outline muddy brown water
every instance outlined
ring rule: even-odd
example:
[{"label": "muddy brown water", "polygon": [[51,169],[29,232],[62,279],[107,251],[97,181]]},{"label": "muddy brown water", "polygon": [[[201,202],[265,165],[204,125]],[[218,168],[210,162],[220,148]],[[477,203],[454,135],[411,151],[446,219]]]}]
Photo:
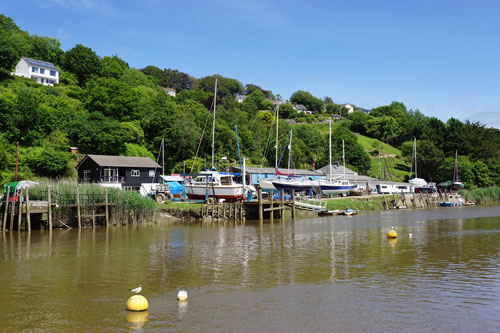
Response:
[{"label": "muddy brown water", "polygon": [[[378,212],[348,217],[322,217],[270,223],[247,222],[243,224],[223,223],[188,225],[162,225],[71,230],[35,231],[30,233],[0,233],[0,331],[185,331],[189,332],[240,331],[254,332],[381,331],[500,331],[500,206]],[[131,295],[128,289],[143,285],[142,294],[149,300],[149,310],[144,313],[130,313],[125,310],[126,301]],[[177,304],[176,295],[179,289],[186,289],[190,295],[187,304]],[[388,240],[385,235],[390,226],[395,226],[399,236],[396,240]]]}]

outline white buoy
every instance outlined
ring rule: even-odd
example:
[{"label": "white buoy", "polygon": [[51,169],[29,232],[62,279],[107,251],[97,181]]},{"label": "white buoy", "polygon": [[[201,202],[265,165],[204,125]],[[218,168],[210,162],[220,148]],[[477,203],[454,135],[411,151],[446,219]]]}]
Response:
[{"label": "white buoy", "polygon": [[412,233],[409,233],[408,236],[410,238],[412,238]]},{"label": "white buoy", "polygon": [[188,295],[186,291],[185,290],[181,290],[178,292],[177,299],[180,301],[186,301],[188,299]]}]

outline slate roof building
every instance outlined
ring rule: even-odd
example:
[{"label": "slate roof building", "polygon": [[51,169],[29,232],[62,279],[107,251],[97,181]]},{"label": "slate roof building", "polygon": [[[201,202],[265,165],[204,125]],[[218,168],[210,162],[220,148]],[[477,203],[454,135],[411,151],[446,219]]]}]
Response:
[{"label": "slate roof building", "polygon": [[105,155],[95,155],[89,154],[77,165],[78,177],[78,182],[92,183],[120,184],[123,189],[139,191],[142,183],[159,183],[159,179],[161,171],[161,166],[148,157],[117,156]]},{"label": "slate roof building", "polygon": [[52,86],[59,83],[59,71],[56,66],[49,62],[48,62],[22,57],[16,66],[14,74],[18,76],[35,79],[35,81],[43,85]]}]

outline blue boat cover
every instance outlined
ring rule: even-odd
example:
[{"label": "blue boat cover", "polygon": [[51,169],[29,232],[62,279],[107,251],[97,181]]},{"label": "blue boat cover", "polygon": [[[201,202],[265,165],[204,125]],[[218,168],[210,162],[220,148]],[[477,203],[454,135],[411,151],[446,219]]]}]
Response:
[{"label": "blue boat cover", "polygon": [[183,191],[183,184],[182,186],[179,182],[173,181],[171,182],[166,182],[170,188],[171,194],[175,194],[182,193]]}]

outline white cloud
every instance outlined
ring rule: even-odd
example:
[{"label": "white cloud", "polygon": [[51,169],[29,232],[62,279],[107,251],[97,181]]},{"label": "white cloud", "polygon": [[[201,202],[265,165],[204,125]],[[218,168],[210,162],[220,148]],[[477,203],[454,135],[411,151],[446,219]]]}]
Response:
[{"label": "white cloud", "polygon": [[65,31],[65,30],[61,28],[57,30],[57,35],[59,40],[64,40],[68,39],[71,35],[71,34]]}]

